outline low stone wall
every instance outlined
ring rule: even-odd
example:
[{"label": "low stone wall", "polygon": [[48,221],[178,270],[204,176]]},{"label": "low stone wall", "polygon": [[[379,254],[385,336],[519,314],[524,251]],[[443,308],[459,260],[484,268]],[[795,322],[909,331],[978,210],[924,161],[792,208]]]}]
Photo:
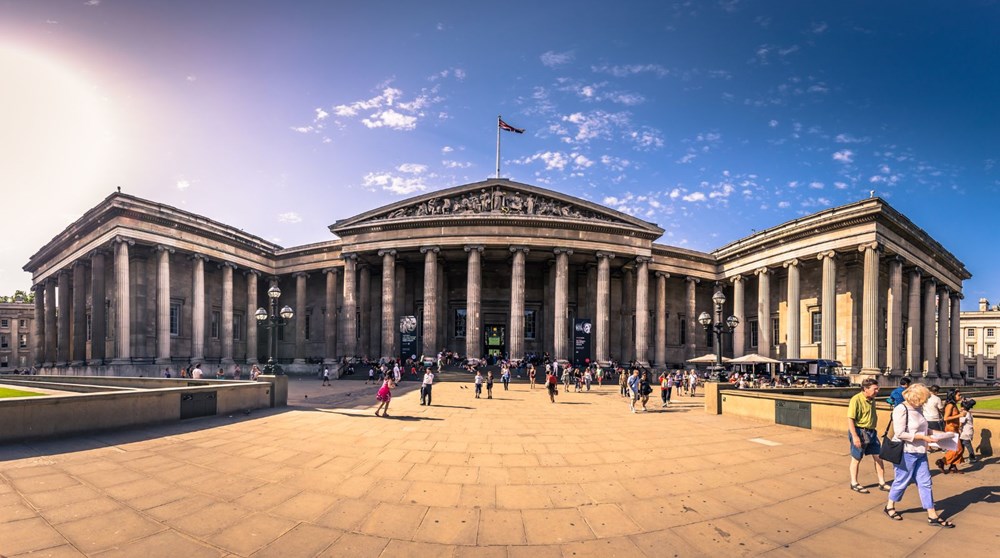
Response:
[{"label": "low stone wall", "polygon": [[0,443],[181,421],[183,404],[197,399],[212,399],[214,403],[216,416],[287,405],[287,376],[262,376],[259,382],[242,381],[68,376],[3,376],[0,382],[23,387],[29,391],[32,386],[75,392],[71,394],[4,399],[0,400]]},{"label": "low stone wall", "polygon": [[[807,415],[810,429],[833,434],[847,434],[847,408],[850,396],[858,392],[858,388],[842,389],[821,388],[778,390],[740,390],[729,384],[705,383],[706,413],[711,414],[722,414],[770,423],[778,424],[778,410],[780,405],[794,404]],[[976,432],[973,444],[977,452],[989,457],[994,454],[992,436],[1000,431],[1000,411],[974,410]],[[889,405],[882,400],[889,394],[880,394],[876,408],[880,434],[891,419]],[[1000,395],[1000,389],[964,387],[962,392],[973,398]]]}]

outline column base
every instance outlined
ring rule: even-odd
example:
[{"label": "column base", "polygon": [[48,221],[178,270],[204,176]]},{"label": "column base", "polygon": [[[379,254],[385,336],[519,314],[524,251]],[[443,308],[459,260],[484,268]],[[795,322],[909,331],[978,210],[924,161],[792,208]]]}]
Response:
[{"label": "column base", "polygon": [[247,357],[246,362],[248,365],[257,364],[259,363],[258,359],[254,358],[248,358]]},{"label": "column base", "polygon": [[882,375],[882,371],[878,368],[862,368],[859,373],[863,375],[868,375],[873,377],[877,377]]},{"label": "column base", "polygon": [[114,358],[116,359],[112,359],[110,363],[112,366],[127,365],[131,364],[131,359],[127,358]]},{"label": "column base", "polygon": [[223,365],[234,365],[235,363],[234,359],[230,358],[224,358],[219,362]]},{"label": "column base", "polygon": [[204,362],[204,356],[198,356],[194,357],[191,357],[189,364],[200,364]]},{"label": "column base", "polygon": [[85,361],[80,360],[78,361],[73,361],[69,363],[69,366],[77,367],[81,367],[86,365]]},{"label": "column base", "polygon": [[304,358],[297,358],[293,359],[293,364],[306,364],[306,362]]},{"label": "column base", "polygon": [[326,365],[333,365],[338,363],[338,359],[335,357],[331,357],[329,358],[324,358],[323,360],[323,364]]},{"label": "column base", "polygon": [[164,358],[160,357],[162,358],[157,358],[154,362],[155,364],[160,365],[167,365],[171,364],[172,360],[168,357]]}]

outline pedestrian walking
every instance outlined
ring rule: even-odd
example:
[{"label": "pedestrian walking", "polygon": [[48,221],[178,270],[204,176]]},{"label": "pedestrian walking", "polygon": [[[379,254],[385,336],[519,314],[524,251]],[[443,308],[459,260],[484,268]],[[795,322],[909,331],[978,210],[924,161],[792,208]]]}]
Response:
[{"label": "pedestrian walking", "polygon": [[868,489],[858,483],[858,470],[863,457],[871,454],[878,480],[878,488],[883,491],[889,491],[889,486],[885,484],[883,459],[879,456],[881,448],[877,432],[877,415],[875,411],[875,397],[879,391],[878,381],[872,378],[866,378],[861,385],[861,391],[851,398],[847,412],[851,460],[849,470],[851,483],[850,487],[853,491],[863,494],[869,494]]},{"label": "pedestrian walking", "polygon": [[530,389],[534,389],[536,381],[536,369],[534,364],[529,364],[528,370],[529,386]]},{"label": "pedestrian walking", "polygon": [[[960,434],[961,428],[961,419],[966,413],[961,406],[963,399],[963,395],[961,391],[957,389],[953,389],[947,393],[943,416],[945,431],[953,433]],[[946,452],[944,458],[938,459],[935,463],[944,474],[952,473],[964,474],[964,471],[958,469],[958,465],[962,463],[965,446],[960,443],[956,449]]]},{"label": "pedestrian walking", "polygon": [[509,391],[510,375],[510,370],[508,366],[503,366],[501,373],[501,380],[503,384],[504,391]]},{"label": "pedestrian walking", "polygon": [[486,380],[487,398],[492,400],[492,391],[494,383],[494,376],[492,370],[487,372]]},{"label": "pedestrian walking", "polygon": [[973,447],[974,429],[973,415],[972,410],[976,403],[976,400],[970,398],[962,401],[961,405],[966,414],[960,418],[961,425],[960,440],[968,454],[967,462],[972,463],[976,462],[977,458]]},{"label": "pedestrian walking", "polygon": [[434,375],[432,372],[430,367],[427,367],[424,374],[421,386],[421,405],[425,405],[430,406],[432,397],[432,388],[434,380]]},{"label": "pedestrian walking", "polygon": [[624,369],[619,369],[619,381],[620,393],[622,397],[628,397],[628,388],[627,381],[628,379],[625,373]]},{"label": "pedestrian walking", "polygon": [[387,413],[392,396],[391,389],[395,387],[395,382],[390,378],[386,378],[377,393],[376,400],[380,403],[375,412],[375,416],[379,416],[379,411],[383,411],[382,417],[387,417],[389,413]]},{"label": "pedestrian walking", "polygon": [[483,384],[484,379],[480,370],[476,370],[476,374],[474,378],[475,392],[475,398],[481,398],[481,395]]},{"label": "pedestrian walking", "polygon": [[331,386],[330,379],[330,373],[328,367],[324,367],[322,374],[322,386]]},{"label": "pedestrian walking", "polygon": [[630,407],[632,413],[636,413],[635,404],[639,401],[640,395],[640,381],[638,369],[633,369],[632,372],[627,381],[631,396],[629,399]]},{"label": "pedestrian walking", "polygon": [[555,398],[558,394],[558,388],[557,390],[558,380],[554,373],[551,372],[546,375],[546,387],[551,403],[555,403]]}]

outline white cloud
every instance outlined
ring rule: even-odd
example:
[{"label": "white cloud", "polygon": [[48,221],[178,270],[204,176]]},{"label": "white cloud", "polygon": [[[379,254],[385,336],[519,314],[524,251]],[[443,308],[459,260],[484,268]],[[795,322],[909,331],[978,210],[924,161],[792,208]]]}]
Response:
[{"label": "white cloud", "polygon": [[837,135],[836,135],[834,139],[836,143],[843,143],[847,144],[854,143],[866,143],[870,141],[870,138],[867,137],[857,138],[849,134],[842,133]]},{"label": "white cloud", "polygon": [[835,183],[834,181],[834,186],[836,189],[843,190],[848,188],[848,184],[844,182],[840,181],[836,181]]},{"label": "white cloud", "polygon": [[603,73],[612,75],[616,77],[626,77],[639,74],[649,73],[662,77],[668,75],[669,71],[665,68],[657,64],[631,64],[627,65],[607,65],[591,66],[592,71],[596,73]]},{"label": "white cloud", "polygon": [[384,111],[373,113],[370,117],[362,120],[362,124],[369,128],[376,128],[387,127],[391,129],[408,131],[416,128],[417,117],[402,114],[392,109],[388,109]]},{"label": "white cloud", "polygon": [[817,23],[813,23],[811,26],[810,32],[814,34],[821,34],[825,32],[828,28],[828,24],[825,22],[819,22]]},{"label": "white cloud", "polygon": [[776,128],[779,124],[780,123],[776,120],[773,120],[773,119],[769,121],[768,125],[772,128]]},{"label": "white cloud", "polygon": [[290,212],[279,213],[277,217],[279,222],[293,224],[301,222],[302,218],[295,212]]},{"label": "white cloud", "polygon": [[629,134],[630,139],[636,143],[636,148],[642,150],[650,150],[662,147],[664,143],[662,136],[658,130],[651,128],[645,127],[641,130],[633,131]]},{"label": "white cloud", "polygon": [[309,133],[313,131],[315,129],[311,126],[301,126],[297,127],[291,127],[292,130],[301,133]]},{"label": "white cloud", "polygon": [[692,152],[688,152],[675,162],[679,164],[685,164],[689,163],[694,160],[698,156]]},{"label": "white cloud", "polygon": [[193,75],[187,75],[185,79],[189,82],[193,82],[197,81],[197,76]]},{"label": "white cloud", "polygon": [[450,160],[443,160],[442,165],[446,168],[452,169],[459,168],[470,168],[473,164],[469,162],[465,162]]},{"label": "white cloud", "polygon": [[410,174],[422,174],[426,172],[428,168],[426,165],[413,163],[405,163],[398,166],[397,169],[398,171]]},{"label": "white cloud", "polygon": [[825,185],[821,182],[816,181],[809,183],[809,187],[813,189],[824,189]]},{"label": "white cloud", "polygon": [[453,148],[449,146],[443,146],[441,150],[442,153],[450,153],[454,151],[454,148]]},{"label": "white cloud", "polygon": [[330,115],[324,109],[320,108],[316,108],[315,110],[316,114],[315,120],[317,121],[321,121],[327,118]]},{"label": "white cloud", "polygon": [[852,163],[853,161],[854,151],[847,149],[835,152],[832,156],[833,160],[844,163]]},{"label": "white cloud", "polygon": [[779,208],[788,208],[791,204],[787,201],[781,201],[777,204]]},{"label": "white cloud", "polygon": [[698,191],[682,196],[682,201],[693,202],[697,202],[706,201],[707,197],[703,192]]},{"label": "white cloud", "polygon": [[373,190],[379,189],[400,195],[405,195],[420,191],[425,191],[427,187],[424,183],[424,176],[411,176],[407,177],[397,176],[385,172],[377,173],[372,172],[365,175],[363,179],[363,185],[366,189]]},{"label": "white cloud", "polygon": [[90,6],[97,6],[101,4],[101,0],[86,0],[83,5]]},{"label": "white cloud", "polygon": [[[387,128],[395,130],[408,131],[415,129],[420,119],[426,116],[425,109],[442,100],[437,94],[437,85],[428,90],[424,90],[418,95],[406,101],[402,90],[388,86],[383,87],[380,94],[370,98],[334,106],[331,110],[335,116],[343,118],[355,118],[367,113],[360,122],[368,128]],[[317,109],[316,123],[324,120],[328,115],[323,109]],[[451,71],[445,70],[445,74]]]},{"label": "white cloud", "polygon": [[566,64],[570,62],[574,59],[574,53],[571,51],[560,53],[552,51],[547,51],[540,56],[542,64],[548,67],[554,67]]},{"label": "white cloud", "polygon": [[176,182],[176,188],[181,191],[184,191],[188,189],[191,185],[190,181],[189,181],[185,179],[181,179]]}]

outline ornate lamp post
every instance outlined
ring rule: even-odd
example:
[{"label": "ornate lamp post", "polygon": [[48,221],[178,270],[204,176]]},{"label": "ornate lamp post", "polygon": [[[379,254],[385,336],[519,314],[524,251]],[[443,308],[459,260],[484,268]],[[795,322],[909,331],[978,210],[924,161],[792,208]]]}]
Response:
[{"label": "ornate lamp post", "polygon": [[722,357],[722,339],[725,334],[731,335],[735,329],[739,324],[739,319],[731,314],[723,323],[722,312],[722,308],[726,298],[721,289],[715,292],[712,298],[715,306],[715,319],[713,324],[713,317],[707,312],[703,312],[699,315],[698,320],[703,326],[706,332],[713,332],[715,337],[716,357],[715,373],[717,374],[723,370]]},{"label": "ornate lamp post", "polygon": [[273,283],[266,293],[269,299],[270,313],[263,307],[258,308],[254,314],[259,327],[263,327],[269,330],[268,360],[263,369],[264,373],[282,375],[282,368],[275,363],[274,356],[276,352],[276,338],[277,328],[286,325],[288,321],[294,317],[294,310],[286,304],[278,311],[278,301],[282,293],[276,283]]}]

